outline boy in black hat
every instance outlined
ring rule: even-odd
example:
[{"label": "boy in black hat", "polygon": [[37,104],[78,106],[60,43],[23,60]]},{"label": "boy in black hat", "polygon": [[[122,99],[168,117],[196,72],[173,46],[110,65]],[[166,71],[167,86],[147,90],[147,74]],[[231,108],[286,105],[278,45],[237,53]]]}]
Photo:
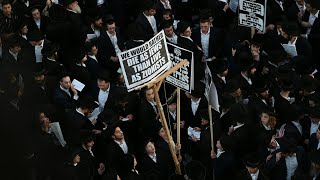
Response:
[{"label": "boy in black hat", "polygon": [[60,59],[59,60],[58,52],[60,49],[60,47],[58,43],[49,42],[45,44],[41,51],[43,58],[42,63],[43,61],[43,67],[48,71],[48,75],[51,76],[58,78],[59,75],[66,71],[66,70]]},{"label": "boy in black hat", "polygon": [[101,60],[97,58],[98,50],[97,42],[95,40],[91,40],[91,42],[86,42],[85,45],[86,52],[87,56],[87,60],[85,63],[89,72],[90,72],[91,78],[92,79],[96,80],[98,77],[101,70],[100,64],[99,64]]},{"label": "boy in black hat", "polygon": [[48,43],[45,39],[40,30],[34,30],[36,31],[30,32],[27,35],[27,39],[34,48],[33,50],[34,52],[36,63],[40,63],[42,62],[43,56],[41,52],[45,44]]},{"label": "boy in black hat", "polygon": [[47,26],[49,23],[49,18],[46,16],[41,15],[41,6],[37,5],[29,7],[28,6],[28,11],[27,9],[28,14],[30,17],[28,20],[28,26],[29,32],[35,31],[38,30],[44,35],[46,34],[46,30]]},{"label": "boy in black hat", "polygon": [[236,79],[232,79],[228,81],[224,89],[224,95],[225,95],[229,96],[228,95],[232,96],[235,101],[235,102],[239,103],[237,102],[243,102],[242,91],[241,87],[239,83]]},{"label": "boy in black hat", "polygon": [[216,87],[219,98],[220,97],[222,96],[223,90],[225,87],[227,82],[227,78],[229,67],[227,60],[218,58],[210,62],[207,62],[212,74],[212,80]]}]

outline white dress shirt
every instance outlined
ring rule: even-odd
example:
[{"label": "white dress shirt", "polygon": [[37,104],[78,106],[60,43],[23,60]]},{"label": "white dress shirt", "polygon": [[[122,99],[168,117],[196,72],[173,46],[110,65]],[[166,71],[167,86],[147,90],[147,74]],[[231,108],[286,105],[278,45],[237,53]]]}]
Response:
[{"label": "white dress shirt", "polygon": [[298,163],[296,155],[291,156],[293,157],[287,156],[285,157],[287,172],[287,180],[291,180],[291,178],[294,174],[296,169],[297,169],[298,165]]},{"label": "white dress shirt", "polygon": [[106,102],[107,102],[109,94],[110,86],[109,84],[109,88],[105,91],[104,91],[100,89],[98,97],[99,107],[100,112],[102,112],[104,108]]},{"label": "white dress shirt", "polygon": [[194,115],[195,115],[199,106],[201,98],[199,98],[197,102],[196,100],[196,102],[191,99],[191,106],[193,114]]},{"label": "white dress shirt", "polygon": [[116,33],[114,34],[110,34],[107,30],[107,33],[111,41],[113,46],[115,49],[116,54],[122,53],[121,52],[121,51],[119,47],[117,42],[117,38]]},{"label": "white dress shirt", "polygon": [[92,23],[91,28],[94,32],[94,33],[98,39],[99,35],[100,37],[100,30],[99,29],[95,29],[93,24]]},{"label": "white dress shirt", "polygon": [[311,122],[310,131],[310,136],[314,133],[316,133],[319,126],[319,123],[317,123]]},{"label": "white dress shirt", "polygon": [[157,163],[156,153],[152,154],[154,155],[149,155],[150,158],[156,163]]},{"label": "white dress shirt", "polygon": [[302,136],[302,127],[300,123],[295,121],[292,121],[292,122],[296,127],[299,131]]},{"label": "white dress shirt", "polygon": [[36,63],[41,63],[42,61],[43,56],[41,52],[42,49],[44,44],[44,40],[43,39],[40,45],[36,45],[35,48]]},{"label": "white dress shirt", "polygon": [[224,83],[225,85],[226,83],[226,77],[223,77],[218,74],[217,75]]},{"label": "white dress shirt", "polygon": [[103,5],[105,1],[103,0],[97,0],[97,6],[99,7]]},{"label": "white dress shirt", "polygon": [[201,43],[202,49],[204,53],[204,55],[207,59],[209,55],[209,44],[210,32],[210,28],[209,30],[206,34],[201,31]]},{"label": "white dress shirt", "polygon": [[119,142],[115,140],[115,141],[120,147],[125,154],[129,153],[128,152],[128,147],[125,141],[126,140],[121,140],[123,141]]},{"label": "white dress shirt", "polygon": [[39,20],[34,20],[36,25],[37,25],[38,29],[40,29],[41,22],[40,18]]},{"label": "white dress shirt", "polygon": [[221,155],[222,154],[226,151],[223,151],[219,149],[217,149],[217,154],[216,155],[218,159]]},{"label": "white dress shirt", "polygon": [[251,85],[252,85],[252,81],[251,78],[250,78],[246,76],[242,74],[244,73],[241,73],[242,77]]},{"label": "white dress shirt", "polygon": [[16,54],[12,52],[9,50],[9,53],[13,56],[16,61],[19,59],[17,59],[18,57],[18,53]]},{"label": "white dress shirt", "polygon": [[89,55],[87,56],[93,59],[97,62],[98,62],[98,61],[95,55]]},{"label": "white dress shirt", "polygon": [[157,26],[156,21],[154,16],[146,16],[143,12],[144,15],[147,19],[153,30],[154,34],[158,33],[157,32]]},{"label": "white dress shirt", "polygon": [[311,29],[313,25],[316,18],[318,18],[319,13],[319,9],[316,14],[313,15],[311,12],[309,18],[308,23],[312,26],[307,29],[307,33],[308,35],[311,31]]},{"label": "white dress shirt", "polygon": [[252,180],[257,180],[259,175],[259,170],[254,174],[250,174]]},{"label": "white dress shirt", "polygon": [[317,150],[319,150],[320,148],[320,139],[318,142]]}]

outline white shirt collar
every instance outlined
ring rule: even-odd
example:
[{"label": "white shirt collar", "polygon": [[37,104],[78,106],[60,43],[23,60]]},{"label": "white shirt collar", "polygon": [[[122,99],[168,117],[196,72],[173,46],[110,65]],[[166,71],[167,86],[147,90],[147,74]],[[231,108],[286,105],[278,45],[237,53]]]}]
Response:
[{"label": "white shirt collar", "polygon": [[319,11],[320,11],[319,9],[316,14],[312,16],[315,16],[317,19],[319,15]]},{"label": "white shirt collar", "polygon": [[77,108],[76,111],[82,115],[85,116],[83,112],[80,111],[80,108]]},{"label": "white shirt collar", "polygon": [[238,123],[237,121],[237,126],[234,127],[234,131],[235,130],[245,125],[243,124],[245,123]]},{"label": "white shirt collar", "polygon": [[111,84],[109,84],[109,86],[107,90],[105,91],[103,91],[101,88],[100,91],[102,92],[109,92],[110,90]]},{"label": "white shirt collar", "polygon": [[61,89],[66,92],[69,93],[70,93],[69,90],[70,89],[67,89],[63,88],[60,84],[60,89]]},{"label": "white shirt collar", "polygon": [[200,97],[197,101],[193,101],[191,98],[191,102],[195,104],[199,104],[201,99]]},{"label": "white shirt collar", "polygon": [[66,9],[66,10],[74,13],[77,14],[77,12],[73,10],[69,9]]},{"label": "white shirt collar", "polygon": [[259,171],[259,170],[254,174],[250,174],[250,175],[252,179],[253,180],[257,180],[258,179]]},{"label": "white shirt collar", "polygon": [[36,47],[38,47],[42,48],[44,44],[44,40],[41,40],[41,44],[40,45],[36,45]]},{"label": "white shirt collar", "polygon": [[252,85],[252,81],[251,78],[250,78],[246,76],[241,72],[242,77],[251,85]]},{"label": "white shirt collar", "polygon": [[210,27],[207,33],[203,33],[201,29],[200,28],[200,33],[203,35],[210,35]]},{"label": "white shirt collar", "polygon": [[113,34],[111,34],[107,31],[106,31],[109,37],[112,37],[110,36],[114,37],[115,36],[116,38],[116,32]]},{"label": "white shirt collar", "polygon": [[97,61],[98,63],[96,56],[94,55],[89,55],[87,56]]},{"label": "white shirt collar", "polygon": [[47,58],[47,60],[55,62],[57,61],[55,59]]}]

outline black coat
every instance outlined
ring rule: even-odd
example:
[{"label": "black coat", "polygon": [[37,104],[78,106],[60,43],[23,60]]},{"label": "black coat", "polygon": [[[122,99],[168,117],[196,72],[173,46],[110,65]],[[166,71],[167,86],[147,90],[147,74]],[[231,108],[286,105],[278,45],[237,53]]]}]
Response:
[{"label": "black coat", "polygon": [[60,86],[56,88],[53,94],[53,100],[57,107],[58,107],[63,110],[71,109],[75,109],[77,104],[77,102],[74,98],[73,100],[73,94],[71,90],[69,90],[71,96],[70,96],[60,88]]},{"label": "black coat", "polygon": [[99,73],[101,70],[100,63],[99,65],[99,60],[97,61],[94,59],[88,56],[87,57],[87,61],[85,61],[85,63],[90,74],[91,79],[93,80],[97,80]]},{"label": "black coat", "polygon": [[49,23],[50,23],[50,19],[49,18],[45,16],[41,16],[40,25],[40,29],[38,27],[36,24],[36,23],[32,17],[28,19],[28,28],[29,32],[35,31],[36,30],[40,30],[45,36],[46,32],[46,29]]},{"label": "black coat", "polygon": [[215,178],[216,180],[231,179],[234,177],[235,169],[235,163],[234,156],[232,152],[223,152],[218,158],[214,158],[213,161],[213,166]]},{"label": "black coat", "polygon": [[[250,180],[252,179],[250,174],[249,173],[247,169],[245,169],[241,171],[240,172],[236,177],[236,179],[243,180]],[[262,170],[259,170],[259,174],[257,180],[269,180],[269,179],[264,173]]]},{"label": "black coat", "polygon": [[140,26],[144,33],[144,40],[146,41],[150,39],[154,36],[154,32],[151,25],[150,24],[148,20],[142,12],[138,15],[138,16],[135,22]]},{"label": "black coat", "polygon": [[[112,110],[110,111],[114,112],[115,105],[118,99],[119,92],[119,88],[112,84],[110,84],[110,88],[108,98],[106,102],[105,101],[104,111],[107,110]],[[90,93],[90,95],[95,101],[99,102],[98,97],[99,99],[99,94],[100,90],[96,85],[95,89],[94,87]]]},{"label": "black coat", "polygon": [[198,108],[195,114],[196,115],[193,115],[191,101],[191,99],[189,99],[184,103],[184,107],[180,109],[184,111],[182,114],[181,112],[182,118],[186,120],[185,125],[187,127],[201,127],[201,118],[200,111],[204,109],[208,109],[208,103],[207,99],[203,96],[200,101],[199,104]]},{"label": "black coat", "polygon": [[[216,57],[222,54],[223,45],[223,41],[224,39],[222,31],[218,28],[210,28],[209,46],[209,49],[208,58],[212,58],[214,56]],[[192,38],[197,45],[202,48],[201,37],[201,30],[199,29],[195,29],[192,34]]]},{"label": "black coat", "polygon": [[[313,58],[314,62],[318,64],[319,65],[318,61],[316,61],[316,59],[319,55],[317,50],[320,48],[319,43],[318,44],[320,37],[320,22],[319,18],[316,18],[310,32],[308,36],[308,40],[314,50],[312,53]],[[308,22],[310,14],[311,13],[305,12],[304,16],[303,16],[302,20]]]},{"label": "black coat", "polygon": [[[284,136],[288,138],[292,138],[296,140],[295,141],[299,144],[297,145],[303,145],[304,138],[303,137],[303,132],[302,132],[300,133],[298,129],[292,122],[291,120],[291,122],[287,122],[285,126],[285,129]],[[303,127],[302,130],[303,131]]]},{"label": "black coat", "polygon": [[259,122],[260,120],[260,114],[265,111],[272,112],[273,112],[273,108],[269,104],[265,104],[260,98],[255,95],[253,95],[249,100],[248,106],[251,113],[251,118],[252,116],[253,123]]},{"label": "black coat", "polygon": [[[123,168],[128,166],[125,157],[126,155],[121,148],[116,142],[112,140],[108,145],[106,155],[106,164],[115,169],[117,172],[120,178],[122,178],[126,176],[127,175],[126,168]],[[128,153],[132,153],[132,149],[129,141],[127,140],[125,140],[128,148]]]},{"label": "black coat", "polygon": [[142,174],[146,174],[152,172],[156,174],[159,178],[160,179],[168,179],[169,173],[168,166],[169,160],[167,156],[162,154],[161,152],[156,152],[156,156],[157,162],[155,163],[148,155],[144,155],[142,158],[140,163],[141,171]]},{"label": "black coat", "polygon": [[154,138],[158,137],[158,132],[157,128],[159,124],[159,122],[157,118],[159,118],[157,114],[154,110],[152,106],[148,101],[144,99],[141,103],[140,105],[138,117],[139,122],[139,126],[141,129],[144,137],[145,136],[147,138]]},{"label": "black coat", "polygon": [[312,151],[316,151],[318,147],[319,141],[316,136],[316,133],[313,133],[310,138],[309,141],[309,150]]},{"label": "black coat", "polygon": [[62,129],[65,140],[69,146],[73,147],[81,145],[81,138],[86,135],[90,133],[95,128],[94,126],[89,119],[78,112],[74,109],[75,110],[70,110],[66,115],[66,116],[65,120],[61,122]]}]

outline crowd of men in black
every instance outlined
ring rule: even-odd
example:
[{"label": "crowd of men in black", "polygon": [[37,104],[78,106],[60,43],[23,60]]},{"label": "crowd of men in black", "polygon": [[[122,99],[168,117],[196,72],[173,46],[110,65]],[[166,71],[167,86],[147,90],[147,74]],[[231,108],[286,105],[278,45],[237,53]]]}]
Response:
[{"label": "crowd of men in black", "polygon": [[[7,173],[0,173],[4,179],[61,180],[141,180],[191,179],[196,180],[228,179],[251,180],[288,180],[293,179],[320,180],[320,136],[319,51],[320,37],[319,0],[267,0],[266,32],[253,32],[250,28],[238,26],[237,13],[226,2],[214,0],[11,0],[0,0],[0,72],[1,152],[1,161]],[[170,150],[168,135],[161,125],[153,89],[146,88],[127,93],[117,54],[142,44],[164,29],[167,41],[194,52],[195,90],[181,94],[181,145],[174,145],[183,175],[176,175],[175,167]],[[177,141],[177,108],[174,87],[164,83],[159,92],[172,138]],[[205,96],[205,71],[206,63],[211,71],[212,81],[216,87],[220,106],[218,111],[213,110],[213,150],[211,144],[208,102]],[[288,44],[296,47],[297,55],[288,54],[281,44]],[[77,90],[72,82],[74,78],[86,85],[82,91]],[[59,122],[63,139],[53,129],[52,122]]]}]

